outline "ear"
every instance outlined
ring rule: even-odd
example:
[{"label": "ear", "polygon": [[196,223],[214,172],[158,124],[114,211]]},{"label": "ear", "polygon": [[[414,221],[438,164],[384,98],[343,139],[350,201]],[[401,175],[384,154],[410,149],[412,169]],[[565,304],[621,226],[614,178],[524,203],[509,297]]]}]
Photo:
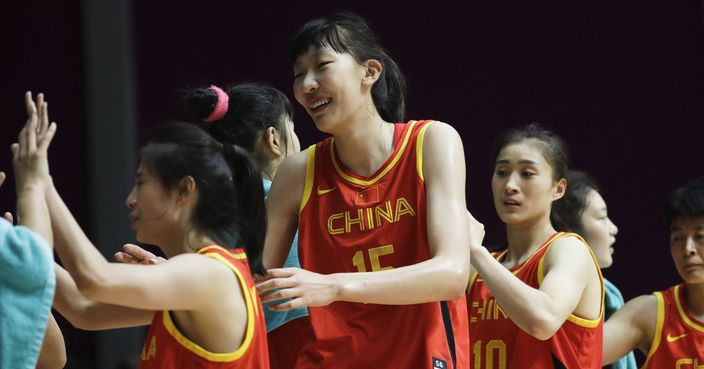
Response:
[{"label": "ear", "polygon": [[283,155],[283,143],[280,136],[278,131],[273,127],[268,127],[264,132],[261,139],[264,152],[268,152],[272,154],[277,157]]},{"label": "ear", "polygon": [[567,187],[567,181],[565,178],[561,178],[556,184],[554,188],[553,197],[553,201],[559,200],[561,198],[565,195]]},{"label": "ear", "polygon": [[178,201],[183,201],[193,197],[196,193],[196,186],[194,178],[191,176],[185,176],[177,184],[174,189],[174,193]]},{"label": "ear", "polygon": [[378,60],[374,59],[368,59],[363,65],[365,72],[363,79],[363,84],[371,87],[379,78],[383,70],[382,64]]}]

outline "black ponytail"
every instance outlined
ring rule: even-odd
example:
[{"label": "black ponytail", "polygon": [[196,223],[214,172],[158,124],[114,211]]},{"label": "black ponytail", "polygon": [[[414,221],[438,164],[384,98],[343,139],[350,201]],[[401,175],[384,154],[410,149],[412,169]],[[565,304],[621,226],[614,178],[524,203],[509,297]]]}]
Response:
[{"label": "black ponytail", "polygon": [[233,184],[237,198],[238,216],[236,220],[236,227],[239,231],[239,238],[246,252],[251,269],[254,274],[265,275],[266,271],[262,262],[262,253],[266,229],[265,196],[261,176],[255,164],[250,160],[247,152],[241,147],[227,143],[222,143],[225,158],[233,173]]},{"label": "black ponytail", "polygon": [[311,48],[329,47],[339,53],[349,53],[359,64],[371,59],[378,60],[382,65],[382,73],[372,89],[372,98],[378,112],[384,121],[395,122],[405,122],[405,103],[406,85],[405,78],[396,62],[385,51],[364,19],[357,15],[349,12],[343,12],[332,16],[311,21],[302,26],[289,42],[289,56],[292,63]]},{"label": "black ponytail", "polygon": [[262,253],[266,224],[262,181],[259,173],[248,157],[244,149],[221,144],[206,132],[191,123],[172,122],[156,127],[151,133],[147,143],[141,150],[142,163],[162,184],[166,189],[174,188],[185,176],[190,176],[194,179],[198,193],[198,202],[195,207],[191,220],[193,227],[197,230],[207,234],[220,245],[231,248],[240,247],[245,248],[252,273],[264,274],[265,270],[262,264]]},{"label": "black ponytail", "polygon": [[[209,124],[209,131],[214,138],[220,142],[234,144],[242,147],[252,154],[256,154],[258,147],[257,142],[267,128],[272,127],[279,131],[282,140],[286,140],[286,118],[293,119],[293,112],[290,102],[284,93],[265,83],[243,83],[224,89],[229,98],[227,113],[220,119]],[[182,100],[199,119],[204,120],[212,113],[218,100],[217,92],[210,88],[193,88],[185,91]],[[262,166],[266,163],[257,163]]]}]

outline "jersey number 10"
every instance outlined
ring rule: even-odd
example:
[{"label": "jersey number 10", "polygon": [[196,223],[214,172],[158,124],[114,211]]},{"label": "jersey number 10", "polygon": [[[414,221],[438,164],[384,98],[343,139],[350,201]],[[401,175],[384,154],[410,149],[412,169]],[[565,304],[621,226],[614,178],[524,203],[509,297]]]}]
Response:
[{"label": "jersey number 10", "polygon": [[[480,339],[474,343],[472,350],[474,361],[473,369],[506,369],[506,344],[501,340],[490,340],[485,346],[485,350],[482,349],[482,341]],[[482,367],[482,351],[485,351],[485,365]],[[494,363],[495,355],[498,356],[497,364]]]}]

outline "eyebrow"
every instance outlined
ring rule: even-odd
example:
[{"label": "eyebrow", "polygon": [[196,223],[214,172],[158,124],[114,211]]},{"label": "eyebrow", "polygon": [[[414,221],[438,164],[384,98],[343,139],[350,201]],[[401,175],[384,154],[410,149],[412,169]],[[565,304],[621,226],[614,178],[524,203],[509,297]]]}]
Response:
[{"label": "eyebrow", "polygon": [[[518,161],[518,164],[527,164],[538,165],[539,163],[535,161],[527,159],[523,159]],[[510,164],[510,160],[506,159],[501,159],[496,161],[496,164]]]}]

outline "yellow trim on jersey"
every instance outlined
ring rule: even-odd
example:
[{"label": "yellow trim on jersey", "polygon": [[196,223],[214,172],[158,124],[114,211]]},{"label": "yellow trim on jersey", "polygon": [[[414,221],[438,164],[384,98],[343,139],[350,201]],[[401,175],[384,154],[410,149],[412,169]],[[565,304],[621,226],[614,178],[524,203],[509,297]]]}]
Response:
[{"label": "yellow trim on jersey", "polygon": [[307,153],[306,168],[306,175],[304,188],[302,197],[299,209],[299,213],[303,210],[309,199],[312,191],[314,179],[315,169],[315,160],[316,146],[315,144],[308,147]]},{"label": "yellow trim on jersey", "polygon": [[430,121],[421,128],[418,134],[416,145],[416,160],[417,172],[422,182],[424,182],[423,165],[423,148],[424,136],[427,128],[435,121]]},{"label": "yellow trim on jersey", "polygon": [[229,267],[237,276],[245,300],[247,312],[247,325],[244,339],[242,344],[236,351],[228,353],[213,353],[203,348],[199,345],[191,341],[180,332],[173,322],[168,311],[163,311],[163,323],[165,328],[173,338],[183,346],[196,355],[206,359],[212,362],[232,362],[242,357],[247,351],[253,339],[255,325],[254,312],[254,306],[251,300],[249,291],[244,278],[239,270],[221,255],[217,253],[202,254],[203,255],[220,261]]},{"label": "yellow trim on jersey", "polygon": [[227,251],[231,256],[237,260],[243,260],[247,258],[247,257],[245,253],[241,251],[233,252],[230,250],[218,245],[208,245],[210,246],[205,246],[199,249],[198,252],[200,254],[204,254],[213,249],[219,249]]},{"label": "yellow trim on jersey", "polygon": [[407,130],[405,137],[403,139],[402,145],[392,160],[380,173],[370,180],[362,180],[351,176],[344,172],[337,162],[335,157],[334,142],[334,138],[330,145],[330,150],[332,163],[337,173],[344,179],[351,183],[363,186],[369,186],[374,184],[391,170],[401,158],[409,141],[411,134],[416,123],[416,121],[412,121],[408,123],[410,126]]},{"label": "yellow trim on jersey", "polygon": [[700,332],[704,333],[704,327],[696,322],[690,319],[686,313],[683,305],[682,304],[680,290],[681,285],[677,285],[674,289],[674,298],[677,309],[681,317],[688,326]]},{"label": "yellow trim on jersey", "polygon": [[[588,319],[572,314],[568,316],[567,320],[577,325],[588,328],[594,328],[598,326],[602,318],[604,310],[604,299],[605,291],[603,277],[594,253],[585,240],[579,235],[575,233],[561,233],[551,241],[547,247],[550,248],[554,243],[558,239],[566,237],[576,237],[586,246],[591,256],[599,276],[601,287],[601,299],[599,316],[595,319]],[[547,249],[541,258],[538,265],[537,277],[539,286],[541,285],[544,279],[544,261],[548,251]]]},{"label": "yellow trim on jersey", "polygon": [[647,368],[652,357],[655,353],[660,345],[661,339],[664,323],[664,316],[665,312],[664,299],[661,292],[654,292],[657,302],[657,314],[656,327],[652,343],[645,362],[642,368]]}]

